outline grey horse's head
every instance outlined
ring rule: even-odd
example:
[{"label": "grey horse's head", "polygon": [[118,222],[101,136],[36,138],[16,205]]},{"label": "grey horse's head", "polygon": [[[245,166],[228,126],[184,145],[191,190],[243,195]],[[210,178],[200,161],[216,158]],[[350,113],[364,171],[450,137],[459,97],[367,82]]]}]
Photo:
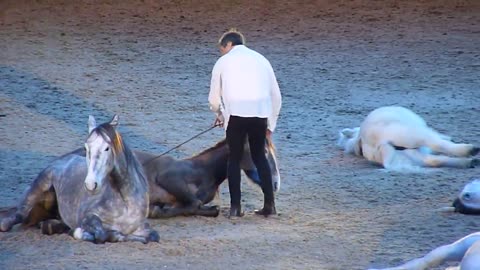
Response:
[{"label": "grey horse's head", "polygon": [[118,123],[118,117],[116,114],[110,122],[101,125],[97,127],[95,119],[93,116],[89,116],[88,126],[89,130],[89,135],[85,143],[86,159],[88,169],[86,178],[85,179],[85,188],[92,193],[97,193],[101,188],[110,173],[111,173],[115,166],[115,154],[120,151],[122,151],[123,144],[120,136],[116,130]]},{"label": "grey horse's head", "polygon": [[[267,160],[269,164],[272,177],[272,183],[274,192],[278,192],[280,190],[281,180],[278,164],[276,156],[276,150],[273,141],[269,138],[267,138],[265,146],[265,153]],[[261,180],[259,176],[258,172],[251,158],[250,148],[248,142],[244,145],[244,152],[242,156],[242,161],[240,165],[242,169],[245,173],[248,178],[254,183],[261,186]]]},{"label": "grey horse's head", "polygon": [[455,212],[458,212],[463,214],[480,215],[480,179],[474,179],[466,184],[458,196],[454,201],[452,206],[455,208]]}]

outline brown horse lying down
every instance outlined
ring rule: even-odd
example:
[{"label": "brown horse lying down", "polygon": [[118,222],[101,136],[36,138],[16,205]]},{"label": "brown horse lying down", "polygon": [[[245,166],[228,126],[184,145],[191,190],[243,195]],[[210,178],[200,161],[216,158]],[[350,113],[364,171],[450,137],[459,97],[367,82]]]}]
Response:
[{"label": "brown horse lying down", "polygon": [[[203,206],[212,201],[217,191],[220,184],[226,180],[227,176],[227,163],[229,151],[225,139],[212,147],[190,158],[178,160],[168,156],[164,156],[157,158],[151,154],[143,152],[135,152],[138,160],[142,163],[147,176],[150,187],[150,198],[151,206],[149,214],[149,218],[163,218],[184,215],[218,216],[219,210],[217,206],[209,207]],[[279,191],[281,181],[276,159],[274,146],[270,139],[267,139],[265,150],[267,159],[271,168],[273,191]],[[241,167],[249,179],[253,181],[256,185],[262,186],[256,169],[251,158],[249,148],[247,143],[244,152]]]},{"label": "brown horse lying down", "polygon": [[[227,170],[228,148],[224,139],[212,147],[190,158],[178,160],[168,156],[155,157],[155,155],[138,151],[134,151],[135,158],[143,165],[145,175],[148,181],[149,199],[150,204],[148,218],[163,218],[181,215],[193,215],[218,216],[219,212],[218,206],[207,207],[203,205],[212,201],[221,183],[226,180]],[[65,232],[66,225],[59,221],[52,221],[49,219],[62,219],[58,209],[62,199],[55,185],[41,186],[37,183],[51,182],[50,179],[58,179],[66,183],[65,174],[70,171],[82,171],[83,180],[87,172],[86,154],[85,149],[78,149],[55,160],[39,174],[18,207],[0,209],[3,213],[0,218],[0,231],[8,231],[16,224],[21,223],[28,226],[39,224],[43,233],[48,234]],[[275,148],[269,139],[266,145],[266,154],[271,168],[274,190],[278,191],[280,187],[280,178],[275,155]],[[259,177],[251,159],[249,150],[246,146],[241,166],[245,173],[254,183],[261,185]],[[76,190],[80,193],[85,191],[83,185]],[[72,157],[79,161],[71,164]]]}]

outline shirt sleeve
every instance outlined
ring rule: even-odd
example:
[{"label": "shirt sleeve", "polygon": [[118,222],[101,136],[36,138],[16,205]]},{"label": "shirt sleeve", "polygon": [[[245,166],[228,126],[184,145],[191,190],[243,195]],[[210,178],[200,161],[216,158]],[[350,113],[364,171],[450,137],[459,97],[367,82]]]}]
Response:
[{"label": "shirt sleeve", "polygon": [[274,71],[270,64],[271,76],[271,95],[272,109],[272,113],[270,117],[268,119],[268,129],[273,132],[275,130],[277,121],[280,111],[282,103],[282,99],[280,90]]},{"label": "shirt sleeve", "polygon": [[213,67],[210,86],[210,90],[208,99],[210,107],[210,109],[214,112],[218,114],[221,113],[222,109],[221,86],[221,76],[219,60]]}]

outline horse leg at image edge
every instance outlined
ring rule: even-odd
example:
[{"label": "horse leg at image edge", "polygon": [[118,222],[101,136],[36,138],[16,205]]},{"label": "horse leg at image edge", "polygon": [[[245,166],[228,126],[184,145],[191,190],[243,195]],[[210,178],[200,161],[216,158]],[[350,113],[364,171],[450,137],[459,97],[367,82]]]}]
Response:
[{"label": "horse leg at image edge", "polygon": [[[18,206],[15,212],[14,212],[0,220],[0,231],[9,231],[15,225],[23,222],[31,215],[31,211],[37,206],[42,205],[41,203],[44,198],[48,197],[47,194],[52,187],[52,179],[48,176],[52,173],[47,170],[44,170],[39,174],[25,194],[21,202]],[[44,202],[42,206],[50,207],[49,202]],[[30,220],[29,222],[32,223],[37,222],[37,221]],[[48,209],[44,209],[46,214],[48,213]],[[41,215],[42,217],[38,216],[38,220],[45,215]]]}]

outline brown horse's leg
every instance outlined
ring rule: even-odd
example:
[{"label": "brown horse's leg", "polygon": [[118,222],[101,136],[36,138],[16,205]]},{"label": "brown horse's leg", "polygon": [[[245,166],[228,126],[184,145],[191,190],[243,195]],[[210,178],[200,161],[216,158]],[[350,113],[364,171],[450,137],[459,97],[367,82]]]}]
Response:
[{"label": "brown horse's leg", "polygon": [[48,192],[45,192],[42,196],[41,200],[38,201],[30,211],[30,212],[23,222],[24,226],[31,226],[39,224],[42,221],[50,219],[59,219],[58,206],[55,192],[52,187]]},{"label": "brown horse's leg", "polygon": [[[150,208],[148,217],[153,219],[168,218],[179,216],[183,216],[188,215],[188,213],[188,211],[183,207],[167,207],[163,208],[159,206],[156,205]],[[193,215],[191,214],[189,214],[189,215]]]},{"label": "brown horse's leg", "polygon": [[217,217],[219,214],[220,210],[218,206],[202,206],[198,208],[195,214],[196,215],[204,216],[209,217]]},{"label": "brown horse's leg", "polygon": [[[44,214],[49,212],[50,208],[57,204],[50,200],[53,197],[48,194],[54,193],[52,185],[51,172],[48,170],[44,170],[39,174],[30,187],[15,212],[5,217],[0,220],[0,231],[9,231],[14,225],[28,221],[29,224],[37,223],[49,215]],[[40,213],[32,212],[32,209],[37,210],[42,209],[46,212]]]},{"label": "brown horse's leg", "polygon": [[187,179],[180,175],[173,173],[168,173],[170,174],[161,176],[156,180],[156,184],[169,193],[175,197],[175,201],[181,204],[186,205],[194,205],[198,206],[202,204],[202,203],[194,193],[192,193],[187,184]]},{"label": "brown horse's leg", "polygon": [[51,219],[41,222],[40,226],[43,234],[49,235],[67,233],[70,229],[67,225],[60,220],[54,219]]},{"label": "brown horse's leg", "polygon": [[155,206],[150,209],[149,218],[169,218],[179,216],[192,216],[197,215],[211,217],[215,217],[219,215],[219,210],[217,206],[208,207],[206,206],[175,206],[166,208],[162,208],[158,206]]}]

